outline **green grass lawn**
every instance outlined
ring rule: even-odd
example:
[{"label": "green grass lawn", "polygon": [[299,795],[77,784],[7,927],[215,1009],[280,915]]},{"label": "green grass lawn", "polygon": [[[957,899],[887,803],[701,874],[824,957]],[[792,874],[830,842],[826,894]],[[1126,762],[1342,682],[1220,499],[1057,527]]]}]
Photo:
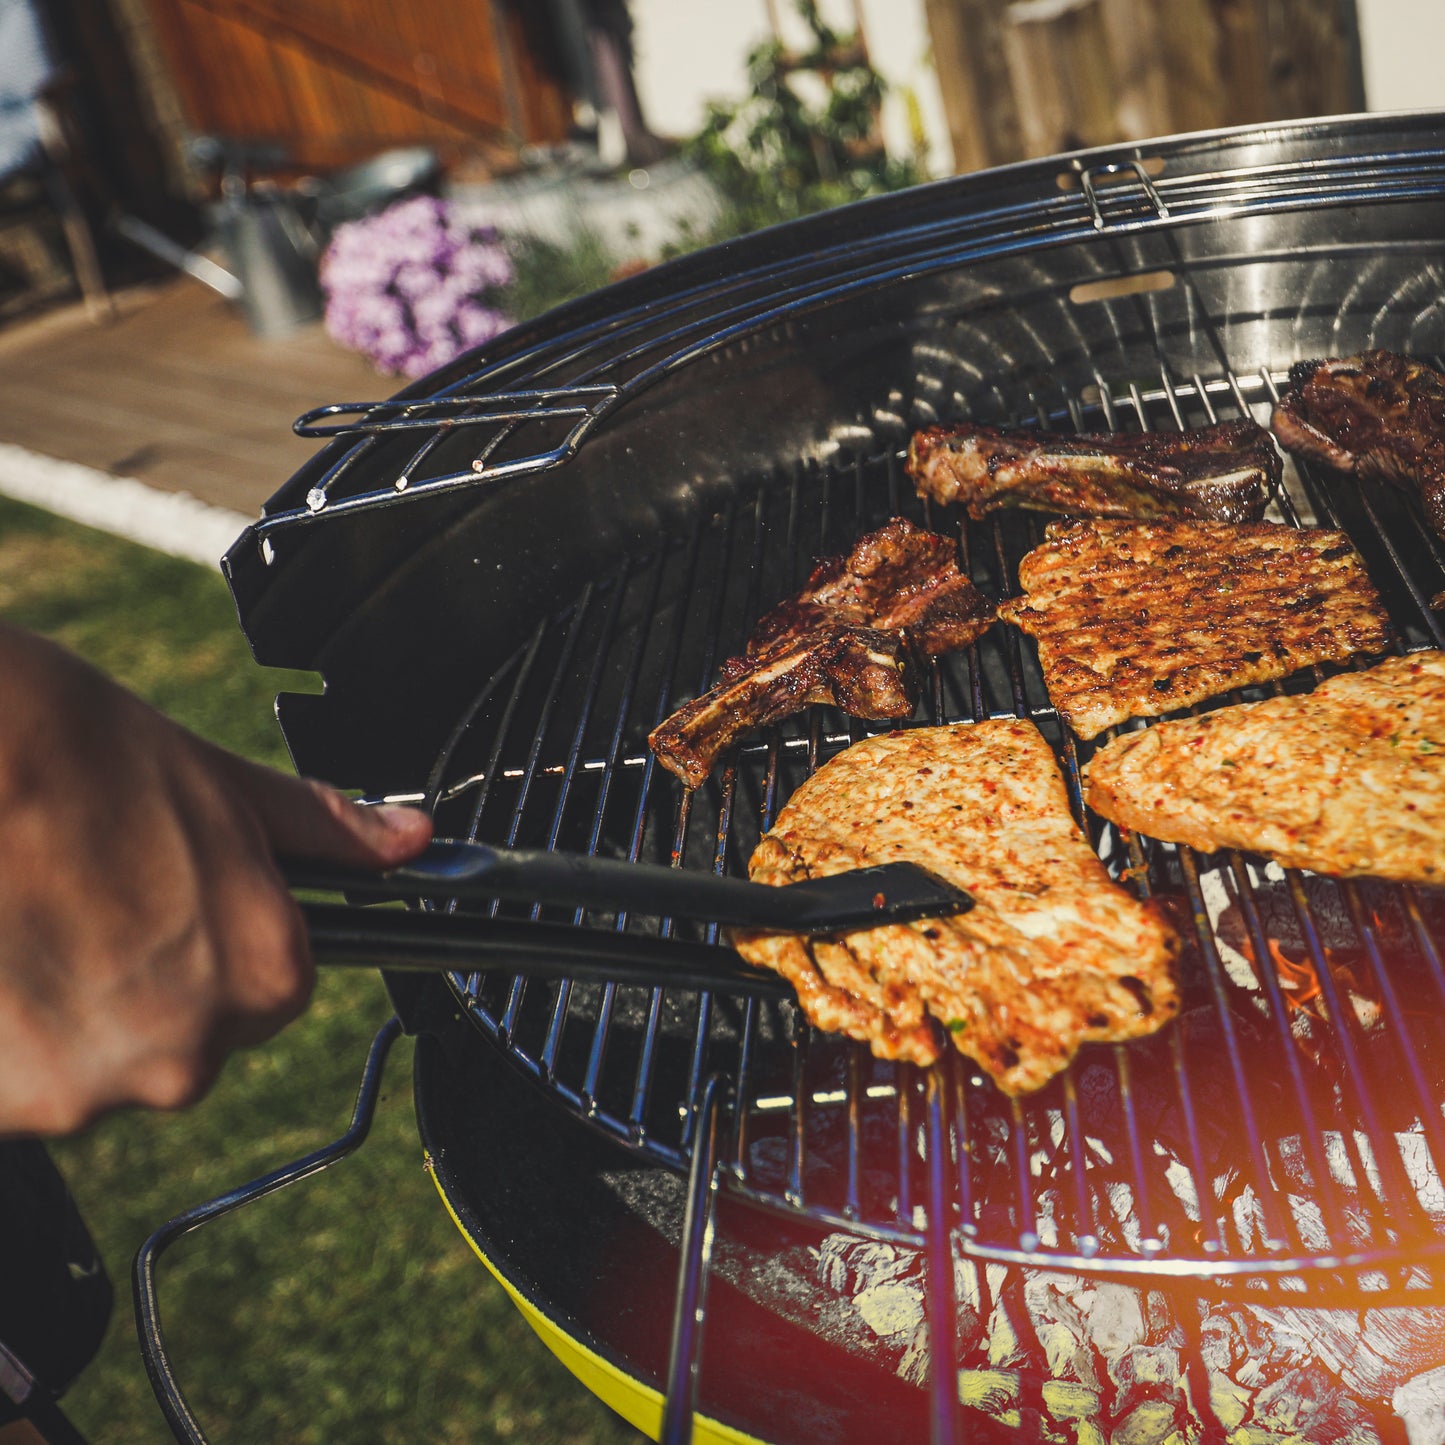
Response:
[{"label": "green grass lawn", "polygon": [[[625,1442],[640,1438],[584,1390],[539,1342],[454,1229],[423,1170],[410,1096],[410,1045],[394,1048],[383,1101],[367,1145],[334,1169],[209,1228],[176,1246],[160,1264],[161,1303],[181,1382],[212,1441],[342,1445],[346,1442]],[[390,1011],[378,977],[352,972],[324,977],[308,1014],[269,1045],[234,1058],[209,1098],[178,1116],[123,1114],[54,1149],[118,1286],[117,1308],[103,1351],[63,1402],[70,1416],[95,1442],[157,1442],[170,1439],[139,1360],[129,1297],[129,1267],[136,1248],[157,1224],[186,1207],[309,1151],[344,1130],[368,1042]],[[283,767],[286,753],[270,709],[275,692],[299,679],[254,665],[219,574],[0,500],[0,615],[56,638],[207,738]]]}]

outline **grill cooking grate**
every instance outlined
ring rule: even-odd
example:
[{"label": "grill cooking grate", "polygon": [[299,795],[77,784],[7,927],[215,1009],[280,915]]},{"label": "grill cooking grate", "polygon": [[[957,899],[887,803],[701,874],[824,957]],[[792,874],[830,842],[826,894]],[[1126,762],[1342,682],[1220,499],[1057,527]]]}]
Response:
[{"label": "grill cooking grate", "polygon": [[[1445,907],[1437,894],[1371,882],[1338,883],[1121,834],[1082,809],[1078,772],[1088,755],[1050,709],[1030,646],[999,624],[972,649],[936,661],[915,726],[1015,715],[1032,717],[1060,753],[1072,805],[1111,869],[1141,891],[1174,899],[1193,944],[1184,963],[1185,1016],[1150,1042],[1088,1049],[1063,1077],[1031,1100],[1005,1101],[958,1056],[935,1079],[801,1026],[790,1005],[637,989],[459,977],[454,982],[476,1025],[596,1126],[673,1168],[687,1167],[696,1101],[715,1072],[734,1084],[734,1126],[722,1157],[730,1188],[758,1203],[887,1240],[926,1244],[930,1196],[940,1199],[962,1250],[973,1257],[1115,1273],[1286,1274],[1313,1267],[1362,1271],[1366,1288],[1421,1282],[1444,1247],[1445,1073],[1431,1055],[1431,1030],[1445,1009]],[[731,504],[667,547],[629,562],[537,631],[480,690],[431,775],[440,829],[509,844],[558,847],[741,874],[754,844],[799,780],[872,727],[818,707],[745,746],[724,773],[690,796],[647,755],[644,735],[682,698],[706,687],[764,608],[802,582],[814,557],[842,549],[894,513],[958,533],[963,565],[989,596],[1013,593],[1018,559],[1042,538],[1043,520],[1017,513],[964,526],[917,501],[895,450],[821,465],[803,462],[738,487]],[[1292,469],[1275,509],[1282,521],[1348,527],[1399,608],[1395,620],[1409,647],[1443,642],[1425,598],[1445,584],[1445,559],[1395,496],[1341,494]],[[1169,382],[1108,387],[1034,415],[1094,429],[1184,426],[1267,408],[1281,377],[1267,374]],[[662,920],[531,910],[531,918],[717,939],[716,930]],[[942,1194],[929,1195],[929,1160],[945,1163]]]}]

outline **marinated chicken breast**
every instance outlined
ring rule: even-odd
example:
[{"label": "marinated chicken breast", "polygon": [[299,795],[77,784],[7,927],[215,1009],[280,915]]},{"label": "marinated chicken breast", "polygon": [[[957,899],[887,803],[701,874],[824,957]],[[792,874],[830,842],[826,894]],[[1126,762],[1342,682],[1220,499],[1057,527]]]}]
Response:
[{"label": "marinated chicken breast", "polygon": [[1429,884],[1445,882],[1445,653],[1434,651],[1392,658],[1370,669],[1334,677],[1309,694],[1221,708],[1198,718],[1170,721],[1120,736],[1101,749],[1086,769],[1086,800],[1099,814],[1140,832],[1208,852],[1228,846],[1262,854],[1284,865],[1337,876],[1371,876]]},{"label": "marinated chicken breast", "polygon": [[1085,1041],[1129,1039],[1155,1031],[1179,1010],[1173,969],[1178,940],[1162,916],[1114,883],[1074,821],[1052,750],[1031,722],[1006,720],[895,732],[856,743],[798,788],[750,860],[750,877],[776,886],[885,862],[914,861],[974,894],[976,907],[955,917],[861,930],[830,939],[741,932],[732,941],[746,959],[782,974],[794,987],[805,1015],[818,1027],[868,1041],[875,1055],[929,1064],[940,1055],[945,1034],[1009,1095],[1035,1091],[1065,1067]]},{"label": "marinated chicken breast", "polygon": [[1046,542],[1023,558],[1018,573],[1025,595],[1002,603],[997,614],[1036,638],[1048,696],[1079,738],[1090,739],[1126,718],[1155,716],[1203,701],[1233,688],[1284,677],[1306,666],[1388,649],[1392,635],[1386,614],[1357,552],[1344,532],[1296,529],[1268,523],[1234,524],[1194,520],[1168,520],[1149,523],[1095,520],[1050,526]]}]

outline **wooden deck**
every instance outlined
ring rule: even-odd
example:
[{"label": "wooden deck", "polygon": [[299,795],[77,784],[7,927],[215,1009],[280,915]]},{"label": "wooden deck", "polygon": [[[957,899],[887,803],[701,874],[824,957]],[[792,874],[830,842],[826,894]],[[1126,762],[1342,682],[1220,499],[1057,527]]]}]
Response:
[{"label": "wooden deck", "polygon": [[316,323],[284,339],[257,339],[233,306],[189,277],[118,294],[116,320],[94,325],[79,303],[0,329],[0,441],[177,492],[251,516],[318,446],[291,433],[293,419],[315,405],[387,397],[401,386],[397,379],[379,376],[358,355],[338,348]]}]

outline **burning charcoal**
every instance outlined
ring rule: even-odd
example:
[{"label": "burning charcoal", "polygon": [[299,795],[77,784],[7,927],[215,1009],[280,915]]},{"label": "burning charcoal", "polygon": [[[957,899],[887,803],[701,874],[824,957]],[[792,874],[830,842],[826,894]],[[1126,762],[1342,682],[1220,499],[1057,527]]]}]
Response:
[{"label": "burning charcoal", "polygon": [[1404,1420],[1411,1445],[1440,1445],[1445,1439],[1445,1365],[1413,1377],[1395,1390],[1392,1400],[1394,1412]]},{"label": "burning charcoal", "polygon": [[[1255,1358],[1280,1357],[1280,1341],[1294,1340],[1298,1359],[1311,1359],[1350,1394],[1361,1400],[1383,1399],[1405,1380],[1420,1371],[1445,1365],[1445,1307],[1416,1305],[1361,1310],[1249,1306],[1254,1321]],[[1264,1384],[1278,1377],[1278,1368],[1268,1368],[1260,1381]]]},{"label": "burning charcoal", "polygon": [[1254,1392],[1236,1383],[1223,1373],[1211,1369],[1208,1373],[1210,1406],[1217,1421],[1228,1432],[1238,1428],[1248,1416],[1251,1410]]},{"label": "burning charcoal", "polygon": [[1177,1432],[1177,1412],[1174,1403],[1164,1400],[1149,1400],[1138,1405],[1123,1418],[1115,1428],[1112,1439],[1128,1445],[1161,1445]]},{"label": "burning charcoal", "polygon": [[1100,1391],[1080,1383],[1056,1379],[1045,1382],[1042,1388],[1044,1403],[1050,1415],[1057,1421],[1076,1421],[1095,1420],[1100,1416]]},{"label": "burning charcoal", "polygon": [[1089,1343],[1110,1363],[1125,1350],[1143,1342],[1146,1335],[1142,1293],[1131,1286],[1105,1281],[1096,1286],[1093,1304],[1087,1316],[1086,1333]]},{"label": "burning charcoal", "polygon": [[1179,1348],[1166,1345],[1140,1345],[1125,1351],[1113,1363],[1111,1374],[1118,1388],[1114,1410],[1126,1415],[1140,1404],[1155,1401],[1167,1401],[1176,1413],[1183,1404],[1181,1397],[1183,1377]]},{"label": "burning charcoal", "polygon": [[996,1301],[988,1322],[988,1362],[995,1367],[1008,1367],[1023,1363],[1026,1358],[1026,1350],[1022,1337],[1023,1321],[1015,1318],[1006,1294],[1001,1294]]},{"label": "burning charcoal", "polygon": [[1006,1417],[1006,1413],[1017,1410],[1019,1395],[1019,1380],[1014,1372],[997,1369],[983,1370],[964,1370],[959,1373],[960,1400],[964,1405],[998,1418]]},{"label": "burning charcoal", "polygon": [[1289,1438],[1335,1442],[1343,1445],[1379,1439],[1374,1422],[1362,1404],[1334,1388],[1312,1368],[1305,1366],[1286,1373],[1261,1391],[1254,1400],[1251,1424]]},{"label": "burning charcoal", "polygon": [[858,1292],[854,1297],[854,1304],[864,1322],[879,1337],[890,1337],[904,1334],[913,1335],[924,1320],[924,1304],[921,1280],[897,1280],[873,1285]]},{"label": "burning charcoal", "polygon": [[1082,1291],[1082,1281],[1076,1277],[1057,1275],[1033,1275],[1024,1280],[1024,1294],[1029,1316],[1049,1373],[1056,1380],[1071,1379],[1096,1388],[1100,1382],[1094,1364],[1095,1357],[1086,1342],[1085,1318],[1078,1301]]}]

